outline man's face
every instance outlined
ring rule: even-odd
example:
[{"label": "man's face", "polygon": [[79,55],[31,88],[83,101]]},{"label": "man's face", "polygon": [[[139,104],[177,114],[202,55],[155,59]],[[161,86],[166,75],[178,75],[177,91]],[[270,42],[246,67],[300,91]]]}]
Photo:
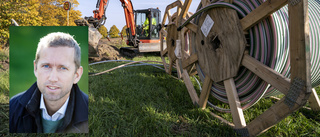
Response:
[{"label": "man's face", "polygon": [[44,95],[45,100],[52,101],[66,100],[70,94],[71,89],[73,84],[77,83],[80,79],[82,74],[82,67],[76,70],[74,59],[74,48],[66,47],[49,47],[41,49],[40,53],[40,57],[36,65],[34,61],[34,72],[37,79],[37,84],[39,89]]}]

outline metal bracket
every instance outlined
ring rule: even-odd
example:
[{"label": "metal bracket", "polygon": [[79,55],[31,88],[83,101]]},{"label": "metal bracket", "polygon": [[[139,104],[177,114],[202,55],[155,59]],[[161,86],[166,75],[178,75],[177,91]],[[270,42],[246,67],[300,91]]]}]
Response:
[{"label": "metal bracket", "polygon": [[294,78],[292,83],[291,83],[289,91],[287,95],[286,96],[284,101],[286,105],[287,105],[291,108],[293,107],[300,94],[300,92],[304,89],[305,85],[305,81],[301,79],[296,77],[297,78]]},{"label": "metal bracket", "polygon": [[234,129],[237,134],[243,137],[248,137],[249,135],[250,137],[249,132],[247,128],[241,128],[239,129]]},{"label": "metal bracket", "polygon": [[301,2],[301,0],[291,0],[288,2],[292,5],[290,6],[294,6]]}]

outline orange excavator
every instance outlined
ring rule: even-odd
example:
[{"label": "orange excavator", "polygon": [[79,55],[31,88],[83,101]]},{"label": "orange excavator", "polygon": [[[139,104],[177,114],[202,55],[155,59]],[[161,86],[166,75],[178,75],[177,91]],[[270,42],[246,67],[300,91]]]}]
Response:
[{"label": "orange excavator", "polygon": [[[157,8],[151,8],[140,10],[134,10],[131,0],[120,0],[121,3],[124,10],[126,23],[127,27],[127,39],[126,44],[133,47],[124,47],[119,50],[122,52],[131,52],[131,53],[139,51],[140,52],[159,52],[160,48],[159,31],[161,28],[160,21],[161,23],[160,15],[161,17],[161,11]],[[76,20],[75,23],[79,26],[92,26],[98,28],[106,22],[105,12],[108,5],[109,0],[98,0],[96,6],[97,9],[93,11],[94,15],[93,17],[86,17],[80,20]]]}]

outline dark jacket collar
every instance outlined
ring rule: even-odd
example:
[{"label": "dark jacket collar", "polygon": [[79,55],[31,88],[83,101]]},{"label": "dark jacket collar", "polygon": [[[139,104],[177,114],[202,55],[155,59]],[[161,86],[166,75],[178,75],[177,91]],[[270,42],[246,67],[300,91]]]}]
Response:
[{"label": "dark jacket collar", "polygon": [[[26,109],[32,117],[34,117],[36,125],[37,125],[37,131],[38,133],[42,133],[42,129],[41,120],[40,101],[41,93],[38,88],[37,86],[37,82],[36,82],[26,91],[26,95],[25,93],[21,98],[20,102],[23,106],[25,103],[25,107]],[[24,121],[24,125],[27,129],[28,128],[26,124],[29,118],[27,117],[23,117]],[[31,94],[31,99],[30,97]]]},{"label": "dark jacket collar", "polygon": [[34,118],[36,113],[39,109],[40,105],[40,102],[41,92],[38,90],[37,83],[36,81],[26,92],[26,94],[23,94],[25,95],[21,97],[20,101],[21,105],[22,105],[26,104],[25,105],[26,110],[30,113],[28,114],[32,115]]}]

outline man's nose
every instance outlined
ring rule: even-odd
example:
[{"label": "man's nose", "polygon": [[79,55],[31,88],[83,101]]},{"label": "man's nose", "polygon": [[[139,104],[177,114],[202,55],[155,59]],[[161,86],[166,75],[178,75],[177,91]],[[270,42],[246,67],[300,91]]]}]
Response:
[{"label": "man's nose", "polygon": [[51,72],[50,73],[49,77],[49,81],[54,82],[58,81],[58,74],[57,70],[53,68]]}]

